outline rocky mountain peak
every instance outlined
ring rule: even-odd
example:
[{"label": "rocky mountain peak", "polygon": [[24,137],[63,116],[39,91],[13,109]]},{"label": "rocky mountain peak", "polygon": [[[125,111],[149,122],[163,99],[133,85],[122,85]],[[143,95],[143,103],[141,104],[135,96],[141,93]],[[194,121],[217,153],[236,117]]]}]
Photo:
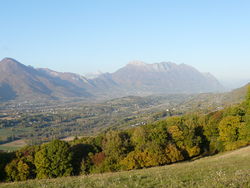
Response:
[{"label": "rocky mountain peak", "polygon": [[[117,97],[131,95],[139,95],[177,93],[191,93],[212,92],[221,91],[223,88],[213,75],[203,74],[191,66],[183,64],[177,64],[170,62],[163,62],[150,64],[140,61],[135,61],[131,62],[122,68],[113,73],[100,74],[93,78],[85,78],[84,76],[67,72],[59,72],[48,69],[36,69],[30,66],[26,66],[11,58],[4,58],[0,63],[0,94],[6,92],[8,89],[8,95],[12,94],[13,98],[17,97],[22,98],[32,98],[36,99],[38,97],[54,98],[77,97],[89,97],[93,96],[102,97]],[[6,99],[6,96],[0,96],[0,100]]]},{"label": "rocky mountain peak", "polygon": [[128,63],[128,65],[137,66],[146,66],[147,64],[141,61],[132,61]]}]

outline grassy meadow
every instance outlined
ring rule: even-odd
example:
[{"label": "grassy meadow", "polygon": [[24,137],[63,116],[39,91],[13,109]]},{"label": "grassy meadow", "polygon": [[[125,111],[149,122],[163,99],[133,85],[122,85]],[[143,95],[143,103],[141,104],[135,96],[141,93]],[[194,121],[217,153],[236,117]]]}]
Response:
[{"label": "grassy meadow", "polygon": [[23,188],[50,187],[58,187],[62,188],[81,187],[85,188],[92,187],[92,188],[99,187],[105,188],[110,187],[117,187],[119,188],[128,187],[132,188],[137,187],[145,187],[149,188],[158,187],[205,187],[203,188],[212,187],[236,187],[245,188],[250,187],[250,146],[233,151],[227,152],[213,156],[203,158],[193,161],[180,163],[158,167],[122,172],[98,174],[86,176],[70,177],[53,179],[39,180],[31,180],[24,182],[4,183],[0,184],[0,187],[11,188],[15,188],[19,187]]}]

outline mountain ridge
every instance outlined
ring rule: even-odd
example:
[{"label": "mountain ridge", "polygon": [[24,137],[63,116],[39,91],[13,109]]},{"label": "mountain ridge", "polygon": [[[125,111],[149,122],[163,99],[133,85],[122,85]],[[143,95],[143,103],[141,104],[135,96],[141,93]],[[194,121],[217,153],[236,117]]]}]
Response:
[{"label": "mountain ridge", "polygon": [[177,64],[170,62],[164,62],[160,63],[148,64],[141,62],[133,62],[128,64],[124,67],[118,70],[112,74],[113,79],[118,83],[125,86],[129,89],[135,89],[143,91],[147,91],[150,93],[154,93],[155,90],[158,93],[190,93],[211,92],[218,91],[222,90],[223,86],[216,80],[214,76],[209,77],[200,72],[196,69],[188,65],[184,64]]},{"label": "mountain ridge", "polygon": [[149,64],[139,61],[130,62],[125,66],[112,73],[103,73],[94,78],[90,79],[78,74],[67,72],[59,72],[46,68],[34,68],[31,66],[27,66],[12,58],[4,58],[0,63],[0,100],[9,100],[17,98],[44,98],[51,99],[72,98],[76,97],[85,98],[108,98],[132,95],[146,95],[153,94],[176,93],[189,93],[216,92],[222,90],[222,86],[212,74],[202,73],[193,67],[185,64],[177,64],[170,62],[165,62]]}]

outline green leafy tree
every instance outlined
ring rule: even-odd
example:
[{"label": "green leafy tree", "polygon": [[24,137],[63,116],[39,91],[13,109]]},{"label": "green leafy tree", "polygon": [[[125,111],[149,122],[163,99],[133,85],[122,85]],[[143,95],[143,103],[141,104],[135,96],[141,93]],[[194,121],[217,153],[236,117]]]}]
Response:
[{"label": "green leafy tree", "polygon": [[121,131],[111,131],[107,132],[103,140],[103,151],[106,157],[102,165],[100,165],[100,168],[105,169],[105,171],[116,171],[120,169],[119,161],[123,158],[132,150],[132,146],[130,140],[130,136],[127,132]]},{"label": "green leafy tree", "polygon": [[67,176],[71,175],[73,170],[71,162],[72,162],[72,152],[70,151],[70,147],[68,143],[64,141],[56,140],[53,141],[47,144],[44,144],[41,148],[35,155],[35,164],[37,171],[37,178],[53,178],[58,177]]},{"label": "green leafy tree", "polygon": [[[84,174],[88,174],[89,172],[90,167],[91,163],[86,163],[90,160],[89,158],[89,154],[92,153],[92,154],[98,152],[98,148],[94,145],[88,144],[75,144],[77,145],[73,145],[70,149],[72,153],[72,158],[73,174],[75,175]],[[82,166],[85,165],[85,166],[83,169]]]},{"label": "green leafy tree", "polygon": [[147,144],[149,137],[148,139],[149,134],[146,128],[144,127],[137,127],[137,129],[136,127],[132,133],[131,139],[132,143],[135,148],[135,150],[142,151],[146,148],[146,144]]},{"label": "green leafy tree", "polygon": [[221,144],[222,142],[218,139],[219,137],[219,130],[218,125],[221,120],[223,117],[223,111],[215,111],[217,112],[213,112],[205,116],[204,115],[204,120],[201,124],[203,128],[204,132],[203,133],[206,138],[208,142],[208,149],[210,154],[214,154],[218,152],[223,150],[223,145]]},{"label": "green leafy tree", "polygon": [[243,139],[247,141],[249,144],[250,142],[250,108],[249,108],[246,113],[245,118],[245,125],[240,131],[240,135],[241,139]]}]

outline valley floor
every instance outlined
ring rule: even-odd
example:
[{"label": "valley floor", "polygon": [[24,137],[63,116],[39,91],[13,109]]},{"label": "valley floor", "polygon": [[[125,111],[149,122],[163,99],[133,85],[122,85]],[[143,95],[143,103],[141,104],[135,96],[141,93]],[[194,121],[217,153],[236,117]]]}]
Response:
[{"label": "valley floor", "polygon": [[31,180],[24,182],[6,183],[0,184],[0,187],[4,187],[8,188],[11,187],[15,188],[19,187],[23,188],[48,187],[62,187],[60,188],[82,187],[86,188],[91,187],[101,187],[105,188],[116,187],[121,188],[125,187],[138,188],[144,187],[148,188],[161,187],[205,187],[203,188],[212,187],[236,187],[245,188],[250,187],[250,146],[233,151],[213,156],[204,158],[190,162],[184,162],[176,164],[146,169],[114,173],[108,173],[85,176],[71,177],[43,180]]}]

